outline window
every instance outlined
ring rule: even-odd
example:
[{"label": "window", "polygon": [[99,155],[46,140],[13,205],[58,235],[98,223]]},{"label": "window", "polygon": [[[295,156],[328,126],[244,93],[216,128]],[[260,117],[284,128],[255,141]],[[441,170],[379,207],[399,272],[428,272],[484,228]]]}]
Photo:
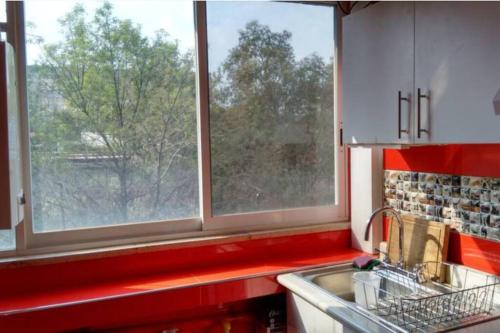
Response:
[{"label": "window", "polygon": [[21,130],[24,144],[23,169],[26,199],[24,226],[18,251],[35,252],[40,248],[55,246],[77,248],[171,238],[187,234],[202,235],[211,230],[221,229],[232,231],[345,221],[346,215],[344,150],[339,144],[340,115],[337,111],[336,65],[337,61],[335,7],[330,5],[274,2],[197,2],[150,0],[145,6],[143,1],[78,1],[27,0],[13,3],[13,29],[19,31],[14,42],[19,64]]},{"label": "window", "polygon": [[149,221],[184,219],[198,216],[198,194],[196,132],[196,94],[194,52],[194,26],[191,3],[179,2],[150,1],[146,7],[139,1],[82,2],[68,1],[55,5],[50,1],[25,1],[25,16],[27,27],[27,73],[28,103],[31,145],[31,184],[33,227],[36,232]]},{"label": "window", "polygon": [[313,206],[335,205],[335,148],[333,144],[335,131],[333,84],[334,38],[334,11],[332,7],[287,3],[245,2],[207,2],[207,26],[209,62],[211,158],[212,174],[212,212],[217,215]]},{"label": "window", "polygon": [[[15,249],[15,234],[13,228],[9,230],[0,230],[0,251],[7,251]],[[6,42],[7,36],[6,32],[7,28],[6,21],[7,23],[6,12],[6,1],[0,0],[0,41]],[[13,139],[15,139],[11,132],[13,130],[12,125],[18,119],[12,119],[12,112],[7,114],[8,118],[9,138],[9,143]],[[9,144],[9,160],[13,152],[15,155],[18,151],[13,151],[11,150],[16,149],[14,145]],[[17,172],[20,170],[12,170],[12,167],[9,167],[9,172]],[[8,72],[8,66],[4,69]],[[5,191],[4,187],[1,191]],[[6,197],[2,196],[2,200]]]}]

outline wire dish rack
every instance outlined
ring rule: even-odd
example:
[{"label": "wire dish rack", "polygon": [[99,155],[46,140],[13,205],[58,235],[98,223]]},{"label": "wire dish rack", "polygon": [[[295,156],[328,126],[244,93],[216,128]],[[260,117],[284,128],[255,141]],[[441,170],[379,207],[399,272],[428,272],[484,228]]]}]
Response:
[{"label": "wire dish rack", "polygon": [[[500,293],[500,278],[460,266],[446,263],[440,263],[444,275],[443,282],[432,280],[427,268],[437,263],[425,263],[420,265],[418,274],[390,265],[384,264],[376,271],[357,273],[353,275],[356,303],[378,316],[410,332],[419,331],[424,332],[435,331],[459,324],[469,318],[475,317],[490,313],[495,308],[495,296]],[[424,278],[417,278],[423,274]]]}]

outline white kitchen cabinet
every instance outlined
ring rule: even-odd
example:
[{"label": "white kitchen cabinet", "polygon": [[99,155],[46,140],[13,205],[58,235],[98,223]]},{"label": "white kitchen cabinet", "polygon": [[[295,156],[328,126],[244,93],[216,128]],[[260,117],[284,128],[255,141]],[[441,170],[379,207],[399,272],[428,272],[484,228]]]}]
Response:
[{"label": "white kitchen cabinet", "polygon": [[355,331],[343,325],[325,313],[318,309],[299,296],[289,291],[287,293],[287,333],[314,333],[318,332],[331,333],[355,333]]},{"label": "white kitchen cabinet", "polygon": [[343,21],[343,58],[342,63],[343,79],[343,132],[344,142],[349,144],[366,143],[410,143],[410,138],[407,131],[410,125],[410,96],[413,90],[413,78],[414,44],[413,40],[414,24],[414,5],[410,2],[390,2],[376,5],[345,17]]},{"label": "white kitchen cabinet", "polygon": [[[344,141],[349,144],[435,144],[458,143],[499,143],[500,137],[500,2],[494,2],[383,2],[345,17],[343,21],[343,97]],[[408,99],[400,102],[398,98],[399,91]],[[499,100],[495,109],[495,98]],[[399,130],[409,130],[405,134]]]},{"label": "white kitchen cabinet", "polygon": [[[415,107],[417,119],[414,123],[415,143],[500,143],[500,111],[496,114],[493,101],[496,95],[500,93],[500,2],[479,3],[471,2],[417,2],[415,6]],[[421,98],[420,109],[420,129],[429,131],[418,134],[418,89],[430,98]]]}]

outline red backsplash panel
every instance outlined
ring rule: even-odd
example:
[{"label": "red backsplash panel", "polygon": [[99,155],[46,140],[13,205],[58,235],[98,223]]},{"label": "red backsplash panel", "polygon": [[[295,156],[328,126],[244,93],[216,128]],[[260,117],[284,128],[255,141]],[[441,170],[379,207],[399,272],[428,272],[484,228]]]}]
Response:
[{"label": "red backsplash panel", "polygon": [[449,241],[450,245],[448,256],[448,261],[464,265],[497,275],[500,275],[500,243],[463,234],[456,232],[451,232]]},{"label": "red backsplash panel", "polygon": [[384,149],[384,169],[448,174],[489,177],[500,177],[500,144],[471,144],[459,145],[456,144],[452,145],[430,146],[413,147],[399,150],[393,149]]},{"label": "red backsplash panel", "polygon": [[[384,149],[384,169],[448,174],[500,178],[500,144],[454,144],[450,145],[412,147],[405,149]],[[465,265],[488,272],[500,275],[500,243],[463,234],[452,232],[450,236],[449,261]]]}]

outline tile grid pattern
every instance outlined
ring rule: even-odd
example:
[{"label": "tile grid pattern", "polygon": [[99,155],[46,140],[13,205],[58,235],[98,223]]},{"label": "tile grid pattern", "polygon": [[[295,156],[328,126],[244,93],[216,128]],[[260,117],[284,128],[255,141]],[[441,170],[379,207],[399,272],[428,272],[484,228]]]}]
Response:
[{"label": "tile grid pattern", "polygon": [[403,214],[412,214],[421,216],[427,219],[450,224],[457,231],[499,241],[500,237],[500,178],[477,177],[390,170],[386,170],[384,177],[384,192],[385,204],[395,208]]}]

